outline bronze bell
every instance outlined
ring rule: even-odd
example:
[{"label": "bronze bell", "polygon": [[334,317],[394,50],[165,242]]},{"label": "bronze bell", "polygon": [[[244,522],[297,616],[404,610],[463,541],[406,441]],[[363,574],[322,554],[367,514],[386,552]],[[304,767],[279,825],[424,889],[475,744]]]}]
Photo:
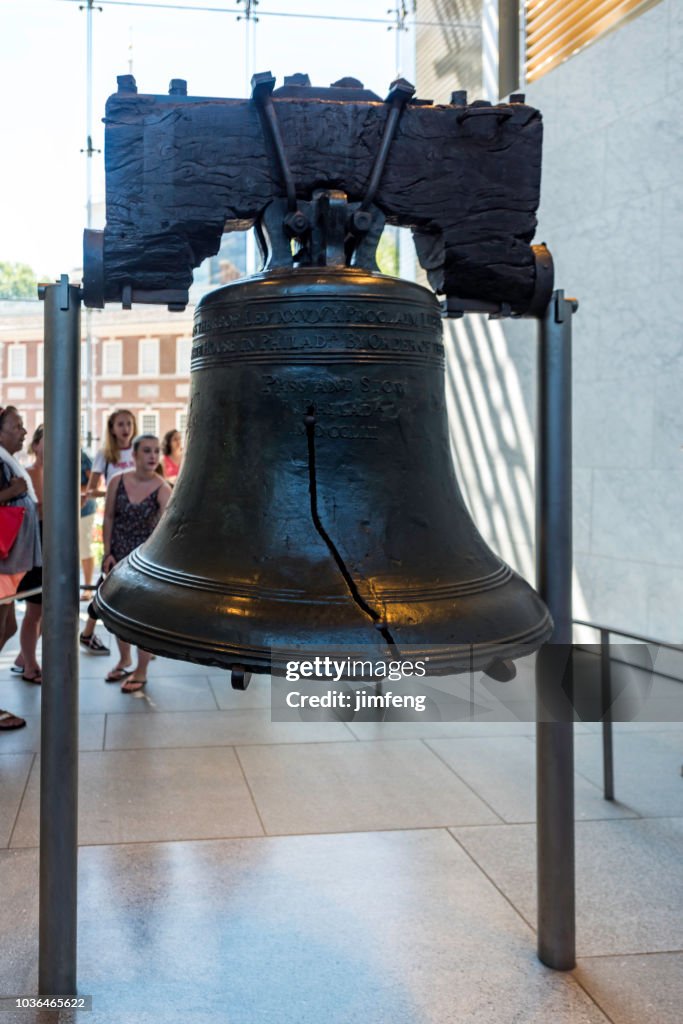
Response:
[{"label": "bronze bell", "polygon": [[108,628],[123,638],[159,654],[229,668],[269,671],[272,651],[300,645],[409,650],[413,656],[427,648],[434,672],[458,671],[527,653],[549,638],[553,623],[536,592],[488,548],[466,510],[453,469],[445,402],[445,373],[440,308],[432,291],[348,262],[343,233],[334,234],[334,217],[343,224],[343,198],[326,192],[309,205],[309,240],[292,266],[292,245],[271,244],[271,268],[249,279],[236,281],[204,297],[195,311],[191,391],[185,461],[166,514],[150,539],[115,568],[98,593],[97,606]]}]

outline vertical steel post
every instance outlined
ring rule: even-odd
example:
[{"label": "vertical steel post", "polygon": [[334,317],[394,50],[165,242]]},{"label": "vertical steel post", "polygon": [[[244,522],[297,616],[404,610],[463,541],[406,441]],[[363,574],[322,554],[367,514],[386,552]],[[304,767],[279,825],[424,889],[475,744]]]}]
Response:
[{"label": "vertical steel post", "polygon": [[79,552],[78,533],[80,472],[79,445],[80,379],[80,292],[63,274],[59,283],[40,289],[44,304],[45,421],[43,635],[43,675],[41,729],[40,830],[39,994],[61,995],[76,994],[78,721],[78,668]]},{"label": "vertical steel post", "polygon": [[614,772],[613,749],[611,674],[611,657],[609,631],[601,628],[600,633],[601,679],[601,700],[603,743],[603,773],[604,799],[614,801]]},{"label": "vertical steel post", "polygon": [[501,99],[518,90],[520,82],[520,7],[519,0],[498,0],[498,92]]},{"label": "vertical steel post", "polygon": [[[571,430],[571,317],[578,304],[573,299],[565,299],[563,291],[555,291],[545,313],[539,320],[536,504],[536,542],[537,586],[551,613],[555,627],[550,643],[570,646],[572,639],[572,453]],[[538,903],[538,955],[542,962],[555,969],[566,970],[575,967],[575,886],[573,721],[537,721],[537,833]]]}]

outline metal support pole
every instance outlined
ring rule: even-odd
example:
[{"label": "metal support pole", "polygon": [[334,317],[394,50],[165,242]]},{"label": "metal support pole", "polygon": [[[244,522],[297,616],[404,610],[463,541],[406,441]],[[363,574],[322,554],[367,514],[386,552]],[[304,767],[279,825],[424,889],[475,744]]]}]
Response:
[{"label": "metal support pole", "polygon": [[[551,644],[570,645],[572,640],[572,455],[571,432],[571,317],[578,304],[573,299],[565,299],[563,291],[555,291],[543,317],[539,319],[536,509],[537,586],[555,622]],[[575,886],[573,721],[539,721],[537,725],[537,852],[538,882],[538,956],[548,967],[567,971],[575,966]]]},{"label": "metal support pole", "polygon": [[63,274],[60,282],[40,290],[44,305],[45,374],[44,567],[43,598],[43,676],[41,730],[40,828],[39,989],[41,995],[72,995],[76,993],[78,726],[78,669],[79,555],[78,532],[80,471],[79,444],[80,375],[80,292]]},{"label": "metal support pole", "polygon": [[498,0],[498,92],[501,99],[518,90],[520,83],[520,8],[519,0]]},{"label": "metal support pole", "polygon": [[614,777],[613,748],[611,674],[611,662],[609,638],[609,631],[605,629],[600,629],[601,683],[602,726],[603,736],[603,765],[604,799],[612,801],[614,797]]}]

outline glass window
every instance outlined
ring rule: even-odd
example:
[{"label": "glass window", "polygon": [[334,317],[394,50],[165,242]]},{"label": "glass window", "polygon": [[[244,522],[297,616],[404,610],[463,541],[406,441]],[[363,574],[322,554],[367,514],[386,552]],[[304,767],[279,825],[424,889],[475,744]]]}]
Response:
[{"label": "glass window", "polygon": [[189,375],[190,371],[191,352],[192,344],[192,339],[188,337],[179,337],[176,341],[176,373],[179,375]]},{"label": "glass window", "polygon": [[159,343],[158,339],[141,339],[139,343],[139,360],[138,371],[141,376],[159,376]]},{"label": "glass window", "polygon": [[102,346],[102,375],[105,377],[118,377],[122,375],[122,345],[121,341],[105,341]]},{"label": "glass window", "polygon": [[8,347],[8,379],[26,379],[26,346],[18,344],[13,344]]},{"label": "glass window", "polygon": [[141,433],[144,434],[152,434],[158,436],[159,426],[159,413],[156,411],[147,410],[141,413],[140,419]]}]

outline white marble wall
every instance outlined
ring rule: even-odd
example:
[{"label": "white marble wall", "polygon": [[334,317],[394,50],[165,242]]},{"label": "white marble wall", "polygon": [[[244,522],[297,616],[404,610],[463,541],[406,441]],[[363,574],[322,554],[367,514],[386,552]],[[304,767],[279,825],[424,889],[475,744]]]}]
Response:
[{"label": "white marble wall", "polygon": [[[555,256],[557,285],[581,301],[574,323],[574,467],[575,615],[679,643],[683,641],[683,309],[679,309],[683,247],[683,126],[680,93],[683,82],[683,0],[662,0],[525,89],[528,101],[543,112],[545,124],[542,200],[536,241],[546,241]],[[447,380],[454,455],[463,488],[478,525],[491,545],[529,578],[533,578],[533,464],[535,333],[531,322],[488,323],[476,317],[448,326],[449,372]],[[453,83],[435,72],[448,64],[438,51],[451,47],[448,37],[421,42],[418,34],[417,77],[421,93],[446,102],[450,88],[468,86],[472,95],[481,95],[481,65],[468,67],[467,81]]]},{"label": "white marble wall", "polygon": [[[528,102],[542,109],[545,125],[542,196],[537,238],[546,241],[556,258],[556,284],[581,300],[574,322],[575,346],[574,397],[575,544],[577,577],[589,618],[678,642],[683,640],[683,320],[680,304],[683,258],[683,131],[679,91],[683,83],[683,2],[664,0],[526,88]],[[518,353],[524,342],[517,327],[507,331],[511,349]]]}]

